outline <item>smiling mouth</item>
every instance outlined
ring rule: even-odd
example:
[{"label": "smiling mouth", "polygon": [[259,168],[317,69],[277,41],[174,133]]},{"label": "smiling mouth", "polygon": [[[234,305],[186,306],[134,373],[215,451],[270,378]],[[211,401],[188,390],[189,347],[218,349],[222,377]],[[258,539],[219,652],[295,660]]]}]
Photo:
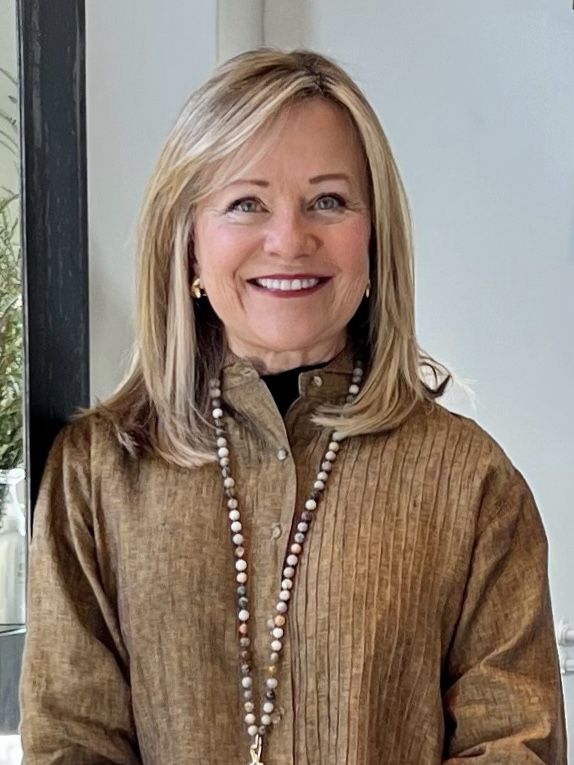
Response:
[{"label": "smiling mouth", "polygon": [[328,281],[329,277],[311,277],[309,278],[282,279],[260,278],[249,280],[249,283],[262,289],[274,292],[300,292],[300,293],[312,290],[320,286]]}]

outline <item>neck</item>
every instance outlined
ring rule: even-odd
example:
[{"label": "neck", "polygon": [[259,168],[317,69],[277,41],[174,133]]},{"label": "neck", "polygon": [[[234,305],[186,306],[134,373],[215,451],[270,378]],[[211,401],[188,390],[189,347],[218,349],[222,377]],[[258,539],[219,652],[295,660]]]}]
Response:
[{"label": "neck", "polygon": [[324,363],[329,361],[342,351],[346,344],[347,338],[346,334],[334,340],[307,349],[279,351],[268,349],[249,347],[236,340],[228,340],[230,350],[237,357],[249,360],[260,374],[275,374],[300,367]]}]

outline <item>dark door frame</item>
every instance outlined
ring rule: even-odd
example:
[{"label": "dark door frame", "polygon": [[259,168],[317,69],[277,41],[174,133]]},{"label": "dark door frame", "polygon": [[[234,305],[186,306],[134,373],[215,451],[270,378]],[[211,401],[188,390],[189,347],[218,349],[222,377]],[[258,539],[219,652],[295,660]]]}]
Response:
[{"label": "dark door frame", "polygon": [[[25,372],[24,436],[27,476],[28,540],[31,536],[33,511],[48,451],[56,434],[77,407],[89,405],[89,300],[88,267],[85,90],[85,0],[17,0],[19,64],[24,320]],[[0,636],[0,734],[17,733],[19,719],[18,689],[24,634]]]}]

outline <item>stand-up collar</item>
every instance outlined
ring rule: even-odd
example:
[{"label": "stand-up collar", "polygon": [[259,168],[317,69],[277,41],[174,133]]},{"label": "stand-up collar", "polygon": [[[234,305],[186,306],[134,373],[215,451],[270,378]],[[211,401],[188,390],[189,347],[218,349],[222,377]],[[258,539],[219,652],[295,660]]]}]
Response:
[{"label": "stand-up collar", "polygon": [[[310,369],[301,373],[299,377],[299,393],[304,396],[314,391],[313,397],[328,398],[334,394],[345,393],[348,386],[348,378],[352,372],[355,361],[351,342],[347,342],[346,346],[326,365],[315,369]],[[241,358],[229,352],[222,373],[222,387],[226,392],[250,382],[260,379],[260,375],[251,361]]]}]

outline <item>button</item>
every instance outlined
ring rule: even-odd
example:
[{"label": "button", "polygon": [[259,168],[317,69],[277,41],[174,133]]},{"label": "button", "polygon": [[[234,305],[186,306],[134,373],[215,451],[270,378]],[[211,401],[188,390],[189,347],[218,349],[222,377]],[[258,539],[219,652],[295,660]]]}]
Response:
[{"label": "button", "polygon": [[281,536],[282,532],[282,529],[280,524],[276,522],[272,524],[272,535],[273,539],[277,539]]},{"label": "button", "polygon": [[317,375],[315,375],[312,379],[313,384],[317,387],[321,387],[323,384],[323,380],[321,376]]},{"label": "button", "polygon": [[289,455],[288,454],[287,450],[283,448],[280,448],[277,452],[277,456],[278,460],[283,461],[285,461]]}]

